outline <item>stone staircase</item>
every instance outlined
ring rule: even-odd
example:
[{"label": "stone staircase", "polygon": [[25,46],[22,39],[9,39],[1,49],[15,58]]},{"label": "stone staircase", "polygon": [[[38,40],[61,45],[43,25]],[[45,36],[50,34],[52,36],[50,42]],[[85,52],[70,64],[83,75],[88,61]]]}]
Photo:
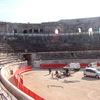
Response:
[{"label": "stone staircase", "polygon": [[4,53],[13,53],[14,52],[12,48],[6,43],[0,43],[0,54],[1,52]]},{"label": "stone staircase", "polygon": [[[8,45],[6,43],[2,44],[4,43],[0,43],[0,68],[1,70],[3,66],[4,67],[7,63],[8,64],[21,61],[14,53],[13,49]],[[1,81],[0,84],[0,100],[19,100],[9,92],[2,83]]]},{"label": "stone staircase", "polygon": [[0,68],[4,67],[6,64],[14,62],[12,63],[17,62],[21,61],[21,60],[17,58],[19,57],[13,56],[4,56],[6,57],[1,58],[3,57],[0,57]]},{"label": "stone staircase", "polygon": [[4,86],[0,81],[0,100],[19,100],[13,96]]},{"label": "stone staircase", "polygon": [[4,42],[3,44],[1,41],[0,46],[0,67],[5,65],[6,64],[10,63],[14,62],[12,63],[16,62],[21,61],[17,55],[16,57],[16,53],[15,55],[14,51],[10,46],[9,44],[8,46],[8,44]]}]

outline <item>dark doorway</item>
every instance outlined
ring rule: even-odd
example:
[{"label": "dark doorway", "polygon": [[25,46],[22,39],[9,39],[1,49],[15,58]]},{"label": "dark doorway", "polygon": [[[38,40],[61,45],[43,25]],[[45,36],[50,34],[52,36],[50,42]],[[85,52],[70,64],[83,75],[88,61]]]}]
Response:
[{"label": "dark doorway", "polygon": [[40,29],[40,33],[43,33],[43,29]]},{"label": "dark doorway", "polygon": [[14,29],[14,33],[17,33],[17,29]]},{"label": "dark doorway", "polygon": [[38,33],[38,29],[34,29],[34,33]]},{"label": "dark doorway", "polygon": [[27,30],[24,30],[23,33],[28,33]]},{"label": "dark doorway", "polygon": [[28,65],[32,65],[31,62],[31,54],[23,54],[24,59],[27,60],[28,64]]},{"label": "dark doorway", "polygon": [[75,54],[73,53],[71,53],[71,57],[75,57]]},{"label": "dark doorway", "polygon": [[32,29],[29,29],[29,33],[32,33]]}]

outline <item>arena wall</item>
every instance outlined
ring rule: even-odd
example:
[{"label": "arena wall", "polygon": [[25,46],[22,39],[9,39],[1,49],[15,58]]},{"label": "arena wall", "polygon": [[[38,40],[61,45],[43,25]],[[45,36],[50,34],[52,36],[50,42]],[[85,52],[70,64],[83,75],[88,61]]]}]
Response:
[{"label": "arena wall", "polygon": [[80,33],[60,34],[59,35],[53,34],[26,34],[28,35],[20,34],[22,35],[18,34],[14,34],[8,33],[10,34],[0,34],[0,40],[1,44],[2,42],[7,44],[16,52],[52,52],[57,51],[55,52],[62,51],[83,51],[92,50],[90,51],[95,50],[100,50],[100,34],[98,33],[94,33],[90,35],[88,33],[84,33],[78,34]]},{"label": "arena wall", "polygon": [[[67,59],[63,60],[44,60],[34,61],[34,67],[38,67],[42,68],[41,65],[45,65],[54,64],[63,64],[76,63],[84,64],[88,64],[92,62],[95,62],[100,63],[100,60],[98,59]],[[58,67],[59,67],[59,66],[58,65]]]},{"label": "arena wall", "polygon": [[[49,22],[37,24],[27,23],[14,23],[4,22],[0,22],[0,43],[6,44],[10,46],[12,49],[14,53],[18,53],[22,54],[23,53],[32,54],[36,54],[36,55],[33,59],[32,57],[32,61],[43,60],[55,60],[76,59],[98,59],[96,60],[100,59],[100,17],[94,17],[92,18],[86,18],[76,19],[66,20],[62,20],[55,22]],[[55,29],[59,29],[58,33],[55,33]],[[77,30],[80,29],[81,31]],[[12,51],[8,51],[11,52],[13,52]],[[0,50],[1,52],[1,47]]]}]

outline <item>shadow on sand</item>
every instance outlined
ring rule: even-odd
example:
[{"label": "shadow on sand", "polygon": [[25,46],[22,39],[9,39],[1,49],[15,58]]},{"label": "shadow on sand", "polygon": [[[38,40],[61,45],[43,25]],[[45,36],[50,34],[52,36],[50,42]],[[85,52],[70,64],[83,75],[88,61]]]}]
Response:
[{"label": "shadow on sand", "polygon": [[94,77],[82,77],[82,80],[93,81],[95,81],[100,80],[100,79],[98,79]]},{"label": "shadow on sand", "polygon": [[45,74],[47,75],[43,75],[45,76],[49,76],[51,74]]},{"label": "shadow on sand", "polygon": [[70,80],[65,80],[61,82],[64,83],[72,83],[81,82],[77,80],[68,81]]}]

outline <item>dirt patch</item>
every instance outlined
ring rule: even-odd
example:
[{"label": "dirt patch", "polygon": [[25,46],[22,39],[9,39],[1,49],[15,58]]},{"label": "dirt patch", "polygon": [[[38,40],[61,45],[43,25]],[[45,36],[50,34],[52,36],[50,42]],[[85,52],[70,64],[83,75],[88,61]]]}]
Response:
[{"label": "dirt patch", "polygon": [[[66,76],[65,78],[65,76],[59,79],[54,77],[53,75],[53,79],[51,74],[47,74],[49,73],[48,70],[44,69],[46,70],[35,70],[37,69],[27,72],[24,73],[23,76],[24,85],[29,88],[29,89],[33,91],[40,96],[46,99],[47,100],[100,100],[100,88],[99,90],[100,83],[100,79],[97,79],[88,77],[84,77],[83,75],[83,71],[81,71],[77,72],[72,75],[68,77]],[[55,70],[51,71],[54,73],[55,73]]]},{"label": "dirt patch", "polygon": [[[55,70],[54,69],[52,70],[53,74],[53,78],[52,79],[52,74],[49,74],[48,70],[46,69],[42,70],[44,69],[39,70],[41,69],[34,69],[34,70],[27,72],[26,72],[22,74],[23,76],[23,85],[24,85],[35,93],[47,100],[100,100],[100,88],[99,90],[100,84],[100,79],[93,78],[89,77],[84,77],[83,75],[83,71],[80,71],[75,73],[68,77],[69,76],[63,76],[60,78],[56,78],[54,74],[55,74]],[[9,76],[9,78],[8,78],[11,83],[14,84],[14,80],[13,76]],[[58,72],[61,72],[58,70],[57,68]]]}]

